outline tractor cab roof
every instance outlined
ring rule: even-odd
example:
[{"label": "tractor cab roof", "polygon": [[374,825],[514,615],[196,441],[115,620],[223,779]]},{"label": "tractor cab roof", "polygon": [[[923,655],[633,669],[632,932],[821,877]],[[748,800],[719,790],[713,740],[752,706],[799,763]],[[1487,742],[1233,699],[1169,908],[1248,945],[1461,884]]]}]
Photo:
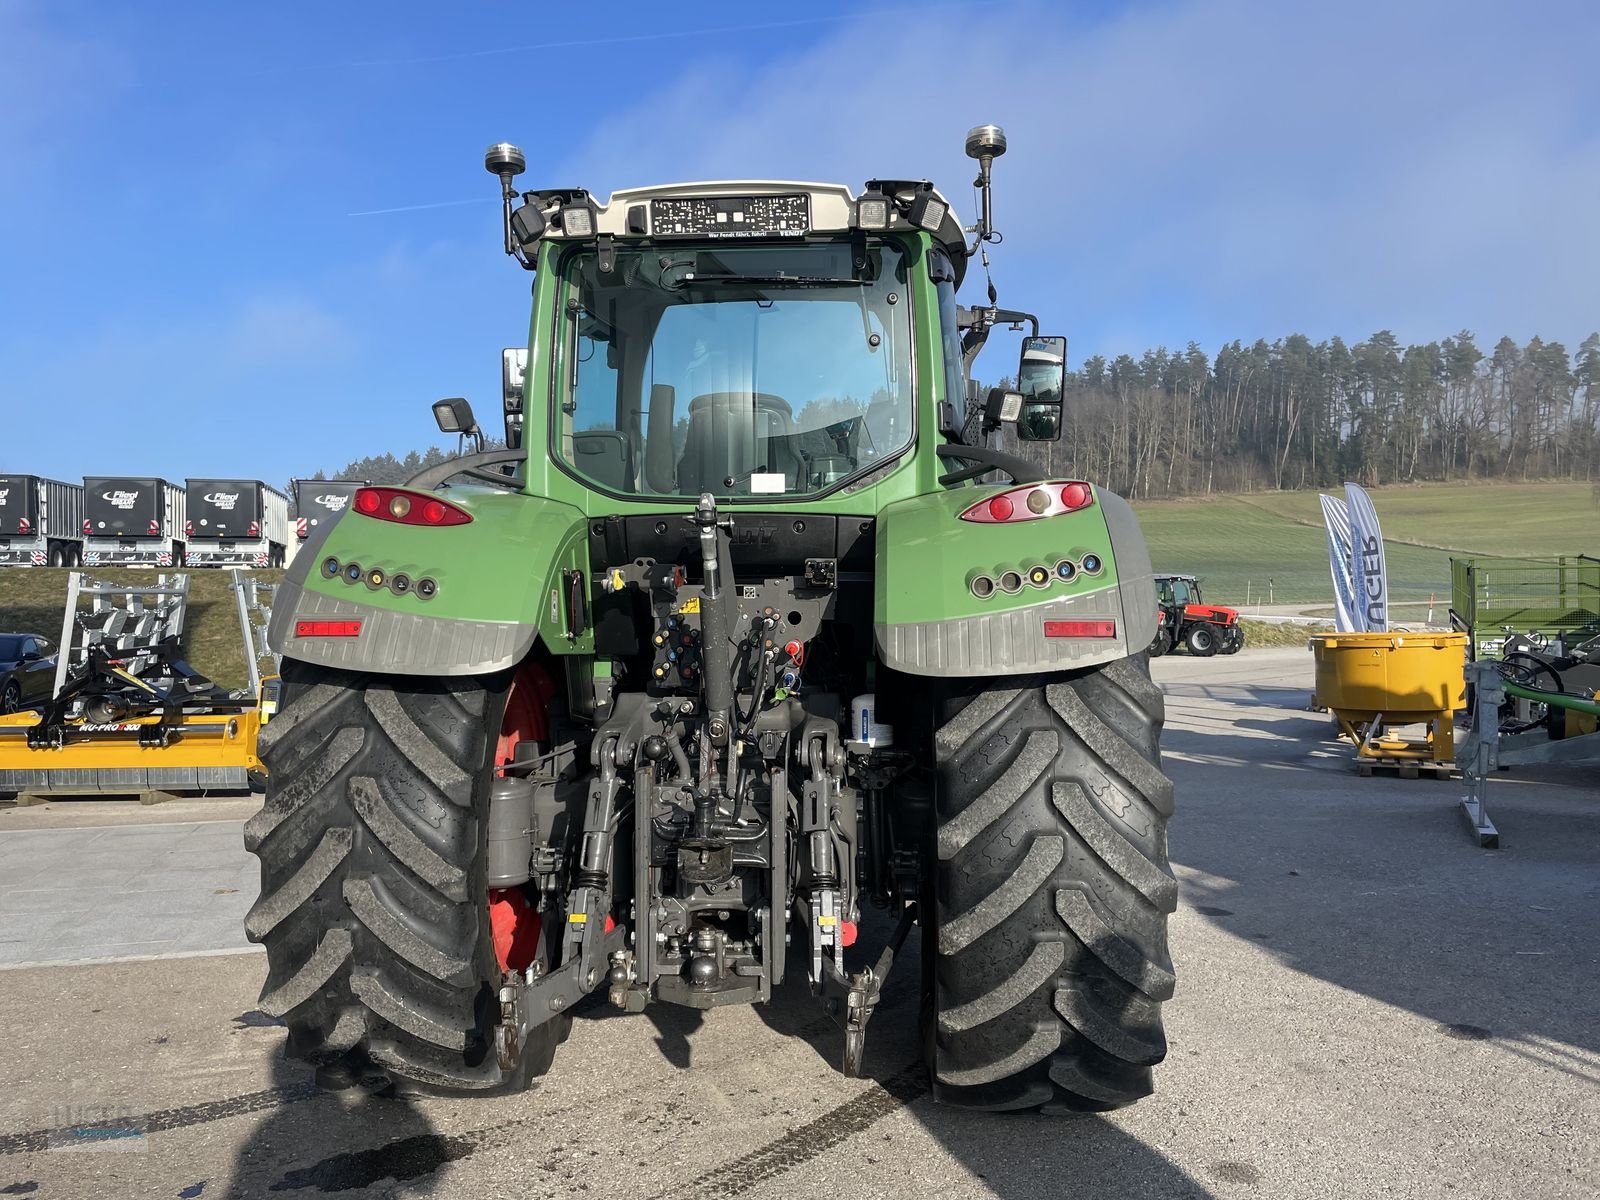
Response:
[{"label": "tractor cab roof", "polygon": [[1198,577],[1191,575],[1164,573],[1158,573],[1153,576],[1158,581],[1184,581],[1192,583],[1199,583]]},{"label": "tractor cab roof", "polygon": [[777,241],[848,232],[878,233],[923,230],[932,234],[950,256],[960,279],[967,256],[966,238],[948,200],[926,181],[871,180],[858,196],[845,185],[804,181],[732,180],[676,183],[620,190],[601,203],[582,188],[554,189],[523,193],[524,200],[539,209],[546,221],[543,237],[564,240],[588,240],[607,235],[616,239],[720,241]]}]

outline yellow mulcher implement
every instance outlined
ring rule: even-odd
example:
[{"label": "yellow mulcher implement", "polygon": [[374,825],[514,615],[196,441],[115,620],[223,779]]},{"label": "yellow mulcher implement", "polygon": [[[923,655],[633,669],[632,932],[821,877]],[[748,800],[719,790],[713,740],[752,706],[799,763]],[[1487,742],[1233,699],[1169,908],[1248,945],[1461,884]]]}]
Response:
[{"label": "yellow mulcher implement", "polygon": [[0,717],[0,796],[15,794],[22,804],[53,797],[138,794],[147,804],[185,793],[243,792],[264,787],[265,774],[257,752],[258,731],[276,705],[277,677],[262,678],[255,668],[252,633],[242,598],[240,610],[251,667],[251,691],[234,695],[193,670],[180,656],[177,636],[129,651],[104,644],[87,644],[81,662],[72,667],[50,701],[34,709]]}]

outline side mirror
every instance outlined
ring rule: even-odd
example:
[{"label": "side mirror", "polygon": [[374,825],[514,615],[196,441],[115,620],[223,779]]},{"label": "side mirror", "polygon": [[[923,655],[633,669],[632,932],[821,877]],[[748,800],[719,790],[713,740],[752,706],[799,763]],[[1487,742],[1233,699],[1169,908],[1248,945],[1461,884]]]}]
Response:
[{"label": "side mirror", "polygon": [[1061,437],[1067,343],[1065,337],[1026,337],[1023,341],[1018,373],[1018,389],[1022,398],[1022,409],[1017,426],[1018,439],[1026,441],[1054,441]]},{"label": "side mirror", "polygon": [[502,350],[502,391],[507,447],[514,449],[520,447],[522,443],[525,403],[525,383],[527,348],[515,347]]}]

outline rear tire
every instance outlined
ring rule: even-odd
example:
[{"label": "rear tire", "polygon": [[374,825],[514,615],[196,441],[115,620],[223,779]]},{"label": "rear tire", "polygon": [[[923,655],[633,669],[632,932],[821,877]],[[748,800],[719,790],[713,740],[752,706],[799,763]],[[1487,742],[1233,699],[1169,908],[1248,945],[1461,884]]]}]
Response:
[{"label": "rear tire", "polygon": [[66,566],[67,554],[63,547],[58,544],[52,544],[48,551],[48,565],[53,568],[61,568]]},{"label": "rear tire", "polygon": [[1211,657],[1218,652],[1220,639],[1212,626],[1205,623],[1197,623],[1190,626],[1184,637],[1185,646],[1192,655],[1203,658]]},{"label": "rear tire", "polygon": [[937,821],[932,916],[924,925],[931,1027],[924,1038],[936,1099],[949,1104],[990,1110],[1049,1108],[1104,1110],[1127,1104],[1152,1091],[1151,1067],[1167,1053],[1159,1009],[1176,982],[1167,948],[1166,917],[1176,907],[1177,887],[1168,865],[1165,824],[1172,811],[1172,787],[1158,765],[1163,702],[1142,655],[1087,670],[1052,676],[981,682],[940,704],[935,739]]},{"label": "rear tire", "polygon": [[1242,627],[1236,624],[1226,627],[1218,653],[1225,655],[1237,654],[1244,646],[1244,633]]},{"label": "rear tire", "polygon": [[502,720],[508,675],[473,678],[415,678],[338,671],[285,659],[281,708],[260,735],[261,754],[269,773],[264,808],[244,826],[246,847],[261,859],[261,896],[246,918],[247,937],[266,945],[269,971],[260,1007],[289,1026],[288,1054],[341,1074],[368,1079],[374,1066],[411,1090],[517,1090],[548,1066],[561,1032],[554,1021],[533,1030],[516,1071],[502,1072],[493,1047],[501,973],[493,946],[485,873],[486,817],[495,741]]}]

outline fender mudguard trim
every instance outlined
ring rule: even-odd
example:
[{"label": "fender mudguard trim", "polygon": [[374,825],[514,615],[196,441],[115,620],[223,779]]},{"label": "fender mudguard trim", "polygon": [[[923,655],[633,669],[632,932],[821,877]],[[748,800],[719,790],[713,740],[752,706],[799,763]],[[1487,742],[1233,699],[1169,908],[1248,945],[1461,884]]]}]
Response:
[{"label": "fender mudguard trim", "polygon": [[[386,609],[307,590],[286,578],[274,598],[269,644],[285,657],[346,670],[407,675],[463,676],[490,673],[519,663],[530,650],[537,631],[536,624],[443,618]],[[363,623],[359,637],[295,637],[295,622],[312,618],[360,619]]]},{"label": "fender mudguard trim", "polygon": [[[909,674],[944,677],[1027,674],[1080,668],[1128,657],[1131,652],[1126,637],[1121,589],[1115,585],[1049,602],[987,614],[936,621],[876,625],[875,633],[884,666]],[[1045,638],[1044,622],[1048,620],[1087,620],[1110,619],[1116,622],[1117,638]]]}]

